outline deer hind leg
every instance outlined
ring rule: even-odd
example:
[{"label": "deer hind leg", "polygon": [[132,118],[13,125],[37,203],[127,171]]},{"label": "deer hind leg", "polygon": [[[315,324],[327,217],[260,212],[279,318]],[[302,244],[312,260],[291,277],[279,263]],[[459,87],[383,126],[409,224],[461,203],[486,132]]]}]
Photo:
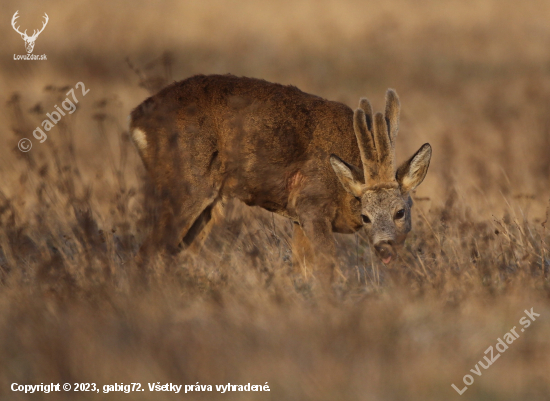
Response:
[{"label": "deer hind leg", "polygon": [[190,252],[197,254],[200,252],[214,225],[215,225],[220,221],[223,216],[223,207],[220,200],[216,199],[213,203],[203,210],[203,211],[196,219],[191,227],[184,236],[180,245],[180,247],[186,249]]},{"label": "deer hind leg", "polygon": [[211,209],[218,196],[217,191],[198,191],[194,188],[193,195],[176,187],[169,190],[160,191],[157,212],[153,224],[152,230],[140,248],[137,259],[138,262],[145,262],[152,252],[163,254],[174,255],[182,250],[181,244],[184,239],[190,244],[200,232],[204,224],[210,220]]}]

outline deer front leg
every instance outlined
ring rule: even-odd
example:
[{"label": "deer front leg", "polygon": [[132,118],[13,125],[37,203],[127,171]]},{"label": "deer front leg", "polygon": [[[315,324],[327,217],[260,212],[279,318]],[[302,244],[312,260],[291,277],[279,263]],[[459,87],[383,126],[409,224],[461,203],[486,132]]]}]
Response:
[{"label": "deer front leg", "polygon": [[304,276],[307,277],[309,271],[310,275],[313,270],[314,260],[314,255],[312,251],[310,242],[300,225],[295,222],[294,225],[292,247],[292,264],[294,273],[299,272]]},{"label": "deer front leg", "polygon": [[301,223],[299,228],[294,230],[294,233],[300,232],[298,242],[295,240],[293,245],[299,246],[293,250],[293,255],[304,256],[309,257],[314,267],[315,275],[321,282],[325,288],[329,288],[333,280],[336,258],[336,251],[335,242],[330,221],[323,219],[304,219]]}]

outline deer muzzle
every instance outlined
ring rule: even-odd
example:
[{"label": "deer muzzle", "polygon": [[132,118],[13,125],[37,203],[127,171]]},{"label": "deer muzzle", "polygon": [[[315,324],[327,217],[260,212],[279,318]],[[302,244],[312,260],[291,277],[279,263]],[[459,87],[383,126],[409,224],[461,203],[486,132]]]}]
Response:
[{"label": "deer muzzle", "polygon": [[375,251],[377,255],[382,261],[386,265],[390,263],[395,257],[395,253],[393,243],[393,241],[380,241],[374,245]]}]

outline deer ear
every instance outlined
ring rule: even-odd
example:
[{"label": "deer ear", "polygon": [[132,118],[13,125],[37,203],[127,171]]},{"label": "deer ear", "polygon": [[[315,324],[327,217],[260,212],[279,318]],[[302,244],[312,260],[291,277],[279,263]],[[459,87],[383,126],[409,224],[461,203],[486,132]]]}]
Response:
[{"label": "deer ear", "polygon": [[343,186],[346,191],[355,197],[361,197],[362,193],[362,190],[364,186],[359,179],[360,171],[358,168],[345,162],[334,154],[330,156],[330,162],[339,180]]},{"label": "deer ear", "polygon": [[426,143],[408,160],[401,165],[397,170],[396,175],[396,179],[400,186],[401,192],[405,194],[415,189],[424,179],[427,173],[431,158],[431,153],[432,153],[430,144]]}]

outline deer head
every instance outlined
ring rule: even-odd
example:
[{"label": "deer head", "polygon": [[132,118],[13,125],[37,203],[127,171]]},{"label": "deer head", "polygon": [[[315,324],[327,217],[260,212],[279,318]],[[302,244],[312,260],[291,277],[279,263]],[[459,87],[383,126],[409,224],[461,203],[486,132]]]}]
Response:
[{"label": "deer head", "polygon": [[12,21],[12,26],[15,31],[19,33],[25,42],[25,45],[27,53],[32,53],[34,47],[35,41],[38,36],[44,29],[48,22],[49,18],[47,14],[44,16],[45,20],[42,27],[38,32],[35,30],[33,31],[33,35],[29,37],[26,33],[26,29],[24,33],[20,32],[18,26],[17,28],[15,24],[17,18],[19,18],[17,10],[13,16]]},{"label": "deer head", "polygon": [[357,198],[361,203],[361,217],[365,228],[378,256],[387,264],[395,257],[395,247],[402,244],[411,228],[411,210],[412,202],[410,194],[424,179],[429,166],[431,155],[431,147],[427,142],[408,160],[395,169],[395,142],[398,130],[400,109],[400,104],[396,91],[387,90],[385,114],[376,113],[373,119],[372,107],[367,99],[361,99],[359,107],[354,114],[354,129],[358,142],[363,168],[364,183],[362,182],[361,172],[358,168],[347,163],[335,155],[331,155],[330,162],[339,180],[347,192]]}]

